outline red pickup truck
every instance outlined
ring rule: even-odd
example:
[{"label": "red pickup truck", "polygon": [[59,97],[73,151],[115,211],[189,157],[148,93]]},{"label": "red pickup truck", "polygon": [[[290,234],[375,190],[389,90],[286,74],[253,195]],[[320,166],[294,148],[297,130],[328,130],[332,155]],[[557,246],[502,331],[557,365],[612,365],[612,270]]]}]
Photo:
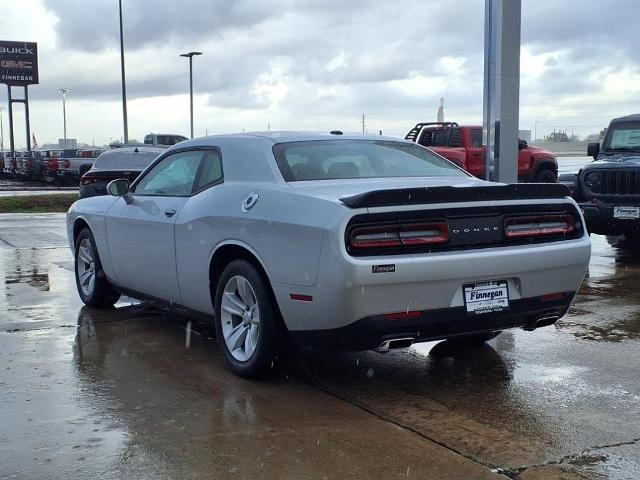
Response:
[{"label": "red pickup truck", "polygon": [[[485,155],[485,148],[482,143],[482,126],[460,126],[454,122],[435,122],[433,123],[419,123],[406,135],[405,139],[418,143],[455,163],[473,175],[484,179],[486,166]],[[552,183],[557,181],[558,175],[558,165],[557,160],[553,153],[537,147],[528,146],[527,141],[519,140],[518,167],[519,182],[541,182]]]}]

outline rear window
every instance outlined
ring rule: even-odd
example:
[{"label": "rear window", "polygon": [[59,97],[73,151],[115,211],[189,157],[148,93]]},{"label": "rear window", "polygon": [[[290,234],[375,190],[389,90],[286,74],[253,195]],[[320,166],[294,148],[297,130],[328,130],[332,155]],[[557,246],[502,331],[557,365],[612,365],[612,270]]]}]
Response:
[{"label": "rear window", "polygon": [[159,154],[155,152],[148,152],[144,151],[136,152],[118,149],[102,153],[95,161],[92,170],[144,170]]},{"label": "rear window", "polygon": [[285,181],[301,181],[369,178],[410,177],[458,176],[468,176],[450,162],[417,145],[402,142],[361,140],[333,140],[283,143],[275,145],[273,149],[276,161]]}]

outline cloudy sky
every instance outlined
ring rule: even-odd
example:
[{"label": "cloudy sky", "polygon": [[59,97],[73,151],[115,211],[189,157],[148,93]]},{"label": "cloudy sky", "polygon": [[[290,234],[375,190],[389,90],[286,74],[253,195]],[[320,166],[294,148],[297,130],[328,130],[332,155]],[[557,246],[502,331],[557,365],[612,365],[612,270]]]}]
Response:
[{"label": "cloudy sky", "polygon": [[[418,121],[434,121],[440,96],[445,98],[445,119],[477,123],[482,122],[483,34],[484,0],[369,0],[123,0],[130,138],[141,139],[147,131],[189,134],[188,61],[177,54],[195,49],[205,53],[194,60],[195,135],[252,130],[294,129],[359,131],[365,113],[367,130],[401,136]],[[535,123],[539,137],[557,127],[582,136],[603,128],[611,117],[640,111],[640,0],[523,0],[520,128],[534,130]],[[40,84],[30,88],[31,125],[39,143],[50,142],[62,136],[62,110],[59,88],[67,87],[68,137],[99,144],[122,137],[117,0],[1,0],[0,5],[0,36],[5,40],[37,41],[39,46]],[[16,131],[18,143],[25,143],[21,122]],[[6,87],[1,86],[0,104],[6,107]]]}]

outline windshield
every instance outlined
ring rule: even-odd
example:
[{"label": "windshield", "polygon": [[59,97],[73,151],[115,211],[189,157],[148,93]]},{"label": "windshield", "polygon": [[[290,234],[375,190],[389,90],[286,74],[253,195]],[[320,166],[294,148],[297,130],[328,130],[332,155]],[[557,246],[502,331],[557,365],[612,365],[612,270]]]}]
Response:
[{"label": "windshield", "polygon": [[466,174],[448,161],[417,145],[403,142],[363,140],[336,140],[332,141],[314,141],[286,143],[275,145],[273,150],[279,168],[286,182],[301,181],[370,178],[403,177],[465,176]]},{"label": "windshield", "polygon": [[612,125],[607,134],[604,145],[604,150],[640,150],[640,122],[626,122]]}]

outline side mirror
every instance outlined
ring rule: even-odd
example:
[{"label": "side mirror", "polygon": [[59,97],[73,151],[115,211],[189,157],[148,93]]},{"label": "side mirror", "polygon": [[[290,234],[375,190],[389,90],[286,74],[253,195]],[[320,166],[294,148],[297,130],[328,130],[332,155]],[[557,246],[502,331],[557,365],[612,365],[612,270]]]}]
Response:
[{"label": "side mirror", "polygon": [[519,142],[518,146],[519,150],[525,149],[528,148],[528,144],[526,140],[519,140]]},{"label": "side mirror", "polygon": [[125,179],[116,179],[109,182],[106,189],[109,194],[113,196],[121,197],[126,195],[129,191],[129,181]]},{"label": "side mirror", "polygon": [[600,144],[596,142],[594,143],[588,143],[587,150],[587,155],[593,157],[595,160],[599,154],[600,148]]}]

